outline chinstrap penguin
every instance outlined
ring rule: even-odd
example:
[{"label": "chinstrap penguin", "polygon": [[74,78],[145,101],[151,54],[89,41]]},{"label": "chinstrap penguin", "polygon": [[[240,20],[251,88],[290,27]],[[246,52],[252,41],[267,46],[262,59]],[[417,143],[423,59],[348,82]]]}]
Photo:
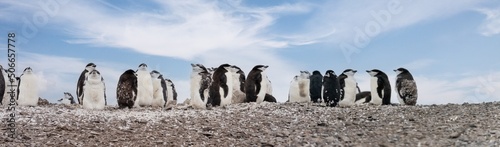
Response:
[{"label": "chinstrap penguin", "polygon": [[247,76],[245,83],[246,102],[255,102],[259,103],[264,101],[265,99],[269,100],[273,99],[272,95],[268,94],[269,79],[267,78],[266,69],[270,66],[264,65],[257,65],[252,68],[252,69]]},{"label": "chinstrap penguin", "polygon": [[167,90],[167,99],[165,105],[166,108],[170,108],[177,105],[177,94],[174,83],[169,79],[165,79]]},{"label": "chinstrap penguin", "polygon": [[341,99],[339,103],[340,106],[350,106],[354,104],[357,91],[357,83],[354,77],[354,76],[357,71],[352,69],[347,69],[343,71],[343,72],[338,78],[341,92],[340,93],[340,97]]},{"label": "chinstrap penguin", "polygon": [[84,96],[82,100],[83,108],[88,109],[96,109],[103,110],[107,103],[105,91],[105,85],[104,80],[99,71],[98,70],[94,70],[90,72],[85,81],[84,84],[83,88],[84,92],[83,96]]},{"label": "chinstrap penguin", "polygon": [[209,93],[209,88],[212,81],[211,75],[205,67],[201,64],[191,64],[192,68],[192,70],[190,78],[190,105],[195,108],[202,109],[206,109],[207,101],[208,103]]},{"label": "chinstrap penguin", "polygon": [[323,102],[328,106],[332,107],[336,107],[338,104],[340,100],[341,87],[340,86],[339,80],[337,76],[333,70],[327,70],[323,78],[322,89],[322,93]]},{"label": "chinstrap penguin", "polygon": [[245,94],[244,85],[246,78],[245,80],[245,75],[243,71],[237,66],[236,65],[232,65],[231,67],[231,71],[233,80],[233,89],[232,87],[233,92],[232,103],[241,103],[245,102],[246,97]]},{"label": "chinstrap penguin", "polygon": [[21,74],[18,80],[17,97],[17,104],[23,106],[37,106],[39,97],[38,94],[38,80],[36,75],[35,75],[30,67],[26,67],[22,75]]},{"label": "chinstrap penguin", "polygon": [[137,97],[138,86],[137,83],[137,75],[134,70],[130,69],[127,69],[119,78],[119,80],[117,86],[117,92],[116,90],[117,101],[119,108],[133,108],[134,105]]},{"label": "chinstrap penguin", "polygon": [[138,89],[137,93],[137,97],[135,102],[134,107],[140,107],[151,106],[153,102],[154,89],[150,72],[148,72],[148,66],[144,63],[143,63],[139,65],[137,71],[136,69],[137,79],[137,84],[138,82],[137,89]]},{"label": "chinstrap penguin", "polygon": [[233,93],[233,78],[231,70],[231,65],[227,64],[221,64],[213,74],[212,77],[212,82],[210,86],[209,93],[209,97],[208,104],[210,104],[213,106],[222,106],[231,104]]},{"label": "chinstrap penguin", "polygon": [[418,96],[417,86],[415,81],[412,75],[407,69],[403,68],[399,68],[395,70],[393,70],[397,73],[396,80],[396,91],[400,104],[407,105],[416,105]]},{"label": "chinstrap penguin", "polygon": [[371,70],[366,70],[366,71],[371,77],[370,83],[371,91],[371,99],[370,103],[372,104],[381,105],[389,105],[392,103],[390,102],[391,96],[391,87],[389,82],[388,77],[385,73],[377,69],[373,69]]},{"label": "chinstrap penguin", "polygon": [[309,93],[310,85],[309,87],[310,81],[310,73],[307,71],[300,71],[301,73],[296,79],[295,76],[293,82],[292,80],[292,85],[290,85],[289,98],[289,102],[309,102],[311,98],[310,97]]},{"label": "chinstrap penguin", "polygon": [[153,97],[152,104],[150,104],[154,107],[164,107],[167,100],[167,86],[166,82],[161,73],[155,70],[154,70],[150,72],[153,86]]},{"label": "chinstrap penguin", "polygon": [[321,101],[322,90],[323,80],[322,82],[323,76],[318,70],[314,70],[316,71],[313,71],[311,76],[310,77],[310,86],[309,90],[310,96],[312,102],[317,103]]},{"label": "chinstrap penguin", "polygon": [[79,104],[82,104],[82,100],[84,92],[83,91],[83,85],[85,81],[87,76],[88,76],[89,72],[95,70],[96,66],[94,63],[88,63],[85,68],[81,73],[78,80],[77,84],[76,95],[78,99],[77,99]]},{"label": "chinstrap penguin", "polygon": [[58,102],[60,102],[62,104],[68,105],[72,104],[76,104],[76,103],[73,96],[68,92],[64,92],[64,97],[58,100]]}]

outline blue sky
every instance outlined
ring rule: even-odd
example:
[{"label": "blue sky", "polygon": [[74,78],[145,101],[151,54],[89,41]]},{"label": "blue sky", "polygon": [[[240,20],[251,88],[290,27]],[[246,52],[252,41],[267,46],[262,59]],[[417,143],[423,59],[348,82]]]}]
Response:
[{"label": "blue sky", "polygon": [[[247,73],[255,64],[269,64],[268,73],[273,84],[274,94],[280,102],[286,102],[290,80],[302,70],[319,70],[323,73],[328,69],[332,69],[338,74],[348,67],[359,71],[355,76],[362,90],[369,90],[369,76],[364,70],[376,68],[387,72],[393,87],[395,75],[392,70],[402,66],[409,69],[415,77],[419,91],[419,104],[435,104],[500,101],[500,46],[500,2],[493,0],[443,0],[439,1],[423,0],[387,0],[375,1],[321,0],[317,1],[295,0],[254,0],[250,1],[236,0],[211,1],[207,0],[173,1],[96,0],[92,1],[60,0],[34,1],[0,1],[0,34],[0,53],[0,64],[6,66],[7,32],[17,33],[18,64],[17,70],[21,71],[29,65],[40,78],[40,96],[54,102],[63,96],[63,92],[75,92],[77,78],[88,62],[94,62],[103,75],[106,83],[109,104],[116,104],[115,89],[119,75],[129,68],[134,69],[141,63],[147,63],[151,70],[156,69],[175,83],[181,102],[189,95],[190,63],[201,63],[208,67],[214,67],[226,63],[238,65]],[[398,103],[394,92],[392,102]]]}]

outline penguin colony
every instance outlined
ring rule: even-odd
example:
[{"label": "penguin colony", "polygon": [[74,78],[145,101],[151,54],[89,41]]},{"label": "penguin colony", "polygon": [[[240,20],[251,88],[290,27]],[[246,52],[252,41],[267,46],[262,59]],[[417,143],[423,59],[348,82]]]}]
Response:
[{"label": "penguin colony", "polygon": [[[190,97],[188,105],[198,109],[206,109],[212,107],[229,105],[234,103],[263,102],[277,102],[272,93],[272,84],[266,73],[268,65],[255,65],[247,75],[237,65],[223,64],[219,66],[207,68],[201,64],[191,64],[192,69],[190,79]],[[355,78],[356,70],[352,69],[346,69],[339,76],[332,70],[328,70],[322,75],[320,71],[314,70],[312,74],[307,71],[300,71],[299,75],[294,76],[290,84],[288,102],[305,102],[322,103],[331,107],[361,104],[391,105],[391,86],[387,74],[377,69],[365,70],[370,78],[370,91],[360,91]],[[136,70],[128,69],[122,73],[117,84],[116,97],[119,108],[156,107],[173,108],[177,103],[177,94],[174,83],[169,79],[164,77],[160,72],[155,70],[149,71],[147,64],[141,63]],[[64,97],[58,100],[61,104],[71,105],[76,104],[81,105],[86,109],[103,109],[107,104],[105,82],[95,63],[88,63],[77,80],[76,99],[68,92],[64,92]],[[27,106],[37,106],[38,100],[38,93],[37,78],[32,69],[28,66],[20,76],[13,79],[7,77],[7,71],[0,66],[0,104],[5,105],[10,99],[8,84],[12,80],[17,83],[16,92],[16,104]],[[397,74],[394,88],[400,104],[405,105],[416,105],[418,94],[415,80],[409,71],[403,67],[393,70]]]}]

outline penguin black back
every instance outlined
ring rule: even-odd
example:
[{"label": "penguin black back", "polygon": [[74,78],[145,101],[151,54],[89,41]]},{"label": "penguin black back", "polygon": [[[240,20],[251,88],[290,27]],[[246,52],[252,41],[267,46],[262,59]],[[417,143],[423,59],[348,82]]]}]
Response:
[{"label": "penguin black back", "polygon": [[[222,64],[216,69],[212,76],[212,82],[209,89],[209,98],[207,103],[212,105],[213,106],[219,106],[221,102],[221,97],[226,97],[230,89],[228,87],[227,82],[227,78],[233,78],[231,77],[226,77],[225,73],[228,72],[225,67],[230,67],[230,65],[228,64]],[[220,95],[220,88],[222,88],[224,92],[225,95],[223,96]]]},{"label": "penguin black back", "polygon": [[117,99],[119,107],[120,108],[126,108],[124,107],[132,108],[137,97],[137,77],[135,71],[131,69],[129,69],[122,74],[119,79],[117,87]]},{"label": "penguin black back", "polygon": [[[261,65],[256,65],[256,66],[252,68],[247,77],[245,82],[245,86],[246,102],[256,102],[258,97],[257,94],[259,94],[261,90],[266,90],[261,88],[261,83],[263,79],[262,74],[262,68],[266,68],[269,66]],[[267,82],[269,81],[264,81]]]}]

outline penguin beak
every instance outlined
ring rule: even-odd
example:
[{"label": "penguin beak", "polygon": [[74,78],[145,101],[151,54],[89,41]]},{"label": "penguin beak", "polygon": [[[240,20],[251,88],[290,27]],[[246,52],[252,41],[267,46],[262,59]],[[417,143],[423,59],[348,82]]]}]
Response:
[{"label": "penguin beak", "polygon": [[367,70],[365,71],[369,73],[370,71],[371,70]]},{"label": "penguin beak", "polygon": [[264,68],[268,68],[270,66],[267,65],[265,66],[264,67]]},{"label": "penguin beak", "polygon": [[392,70],[395,72],[397,72],[397,70]]},{"label": "penguin beak", "polygon": [[358,72],[356,71],[358,70],[353,70],[354,73]]}]

